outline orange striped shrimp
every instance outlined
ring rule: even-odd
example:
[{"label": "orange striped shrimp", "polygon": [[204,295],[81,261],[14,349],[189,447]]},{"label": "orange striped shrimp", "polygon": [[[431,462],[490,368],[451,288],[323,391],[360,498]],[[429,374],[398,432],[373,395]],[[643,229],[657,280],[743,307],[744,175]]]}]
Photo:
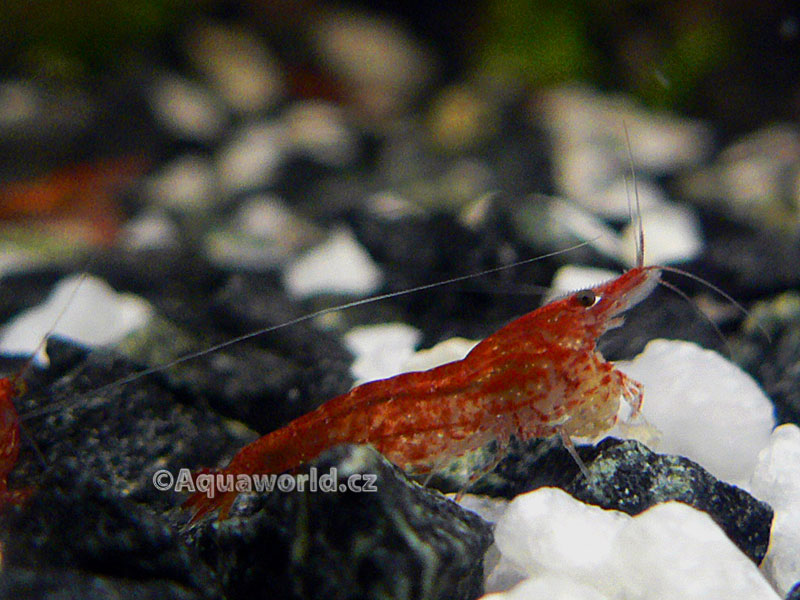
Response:
[{"label": "orange striped shrimp", "polygon": [[[498,448],[495,460],[475,475],[480,476],[496,465],[512,435],[524,440],[559,435],[585,475],[589,474],[572,446],[571,436],[593,437],[614,426],[621,398],[630,403],[634,417],[642,406],[643,388],[604,359],[596,347],[596,339],[606,331],[623,323],[622,313],[648,296],[659,282],[662,266],[643,266],[643,238],[641,230],[637,245],[637,265],[614,280],[564,297],[519,318],[483,340],[465,358],[421,372],[406,373],[360,385],[241,449],[224,469],[200,471],[228,475],[273,474],[295,469],[333,446],[346,443],[370,444],[400,468],[415,474],[428,473],[447,462],[496,439]],[[217,509],[224,520],[239,492],[229,491],[210,497],[198,491],[183,504],[193,511],[192,522]]]},{"label": "orange striped shrimp", "polygon": [[[723,290],[685,271],[673,267],[644,265],[644,237],[632,158],[628,141],[636,210],[631,216],[637,226],[635,266],[611,281],[562,297],[513,321],[475,346],[465,358],[424,371],[406,373],[360,385],[242,448],[223,469],[204,469],[197,474],[245,475],[276,474],[296,469],[327,449],[340,444],[370,444],[394,464],[413,474],[427,474],[464,454],[497,441],[496,457],[471,477],[472,482],[495,467],[513,435],[522,441],[559,435],[586,478],[590,476],[572,444],[571,437],[594,438],[615,426],[621,399],[631,406],[630,420],[641,412],[644,387],[615,368],[598,350],[595,342],[604,333],[623,324],[623,313],[649,296],[659,283],[687,297],[672,285],[659,279],[665,270],[700,281],[746,314],[746,310]],[[212,496],[197,491],[183,505],[192,511],[191,523],[218,509],[220,519],[226,518],[239,492],[225,491]]]}]

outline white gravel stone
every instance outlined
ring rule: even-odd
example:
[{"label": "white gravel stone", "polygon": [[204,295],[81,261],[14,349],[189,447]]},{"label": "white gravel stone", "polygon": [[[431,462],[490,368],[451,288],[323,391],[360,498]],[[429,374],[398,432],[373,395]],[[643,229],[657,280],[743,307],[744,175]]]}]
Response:
[{"label": "white gravel stone", "polygon": [[43,107],[43,102],[36,87],[27,82],[10,80],[0,82],[0,128],[9,129],[31,122],[39,115]]},{"label": "white gravel stone", "polygon": [[608,570],[616,575],[620,587],[610,588],[609,592],[619,590],[619,597],[632,599],[655,600],[666,598],[680,598],[684,600],[706,600],[710,598],[724,598],[728,600],[779,600],[779,597],[751,560],[738,549],[708,515],[679,502],[668,502],[655,506],[634,518],[624,527],[615,540]]},{"label": "white gravel stone", "polygon": [[543,301],[543,305],[565,295],[602,284],[618,277],[620,273],[614,271],[579,265],[564,265],[557,270],[555,274],[549,291]]},{"label": "white gravel stone", "polygon": [[310,224],[296,213],[280,197],[269,195],[257,195],[245,202],[237,212],[236,224],[245,235],[258,237],[271,240],[281,237],[288,247],[295,247],[299,244],[307,242],[312,234],[310,230]]},{"label": "white gravel stone", "polygon": [[463,358],[480,342],[459,337],[454,337],[439,343],[428,349],[422,350],[417,352],[406,361],[403,366],[403,371],[418,371],[427,370]]},{"label": "white gravel stone", "polygon": [[382,282],[382,273],[368,253],[358,242],[349,230],[339,228],[331,234],[327,241],[307,252],[291,264],[284,273],[283,282],[289,293],[297,297],[305,297],[327,293],[335,293],[357,295],[365,295],[375,292]]},{"label": "white gravel stone", "polygon": [[628,97],[600,94],[587,87],[572,85],[552,89],[537,95],[533,105],[543,124],[554,132],[560,147],[557,153],[572,151],[585,144],[599,146],[612,154],[618,166],[611,169],[621,173],[629,168],[626,128],[636,168],[648,173],[665,174],[680,167],[698,163],[707,155],[711,147],[709,130],[703,123],[660,112],[645,110]]},{"label": "white gravel stone", "polygon": [[[496,523],[503,515],[506,511],[510,502],[503,498],[475,495],[467,493],[458,502],[460,506],[477,514],[486,521],[492,524]],[[450,494],[451,498],[456,499],[457,494]]]},{"label": "white gravel stone", "polygon": [[[59,281],[45,303],[25,311],[4,326],[0,334],[0,351],[9,354],[29,355],[35,351],[46,334],[55,325],[53,335],[69,338],[81,344],[92,346],[102,346],[114,344],[131,332],[144,326],[152,315],[153,309],[146,301],[132,294],[115,292],[109,285],[99,278],[87,276],[82,282],[77,274]],[[43,349],[37,353],[37,362],[46,366],[50,362]]]},{"label": "white gravel stone", "polygon": [[345,343],[356,356],[351,372],[359,384],[368,381],[390,377],[402,373],[427,370],[463,358],[479,342],[457,337],[446,340],[428,349],[414,351],[422,336],[420,330],[399,322],[372,326],[361,326],[353,328],[345,336]]},{"label": "white gravel stone", "polygon": [[597,203],[597,197],[614,183],[622,171],[622,167],[616,157],[599,146],[594,146],[587,143],[573,144],[562,143],[556,145],[556,150],[553,156],[555,180],[559,193],[568,198],[574,199],[587,207]]},{"label": "white gravel stone", "polygon": [[150,94],[151,108],[157,119],[170,131],[179,138],[207,142],[215,139],[227,124],[227,116],[223,108],[209,92],[194,82],[177,75],[170,74],[158,77],[153,84]]},{"label": "white gravel stone", "polygon": [[782,596],[786,596],[793,587],[800,582],[800,507],[796,504],[786,509],[776,510],[773,519],[768,550],[761,566],[762,571]]},{"label": "white gravel stone", "polygon": [[[636,600],[657,600],[672,598],[705,600],[709,598],[777,600],[778,596],[755,566],[727,537],[708,515],[681,503],[669,502],[658,505],[635,517],[616,511],[608,511],[581,503],[562,491],[554,488],[543,488],[515,498],[499,521],[495,530],[495,542],[502,555],[498,568],[507,560],[536,580],[552,581],[556,591],[564,589],[562,581],[585,587],[577,598],[591,597]],[[524,597],[516,588],[505,594],[490,597],[494,600]]]},{"label": "white gravel stone", "polygon": [[180,243],[180,235],[174,222],[165,214],[151,212],[136,217],[126,223],[120,235],[120,245],[126,249],[134,251],[159,249],[176,248]]},{"label": "white gravel stone", "polygon": [[403,108],[417,94],[436,68],[434,57],[398,25],[384,18],[349,11],[335,10],[322,17],[310,30],[311,42],[328,67],[350,84],[362,105],[375,115],[391,114]]},{"label": "white gravel stone", "polygon": [[205,248],[210,260],[219,266],[252,269],[267,269],[283,264],[320,237],[316,227],[296,213],[279,197],[271,195],[256,195],[243,203],[226,225],[210,233],[206,239]]},{"label": "white gravel stone", "polygon": [[144,185],[144,193],[155,203],[166,208],[175,209],[183,212],[206,208],[213,203],[217,195],[216,175],[213,166],[209,160],[197,155],[184,155],[163,166],[158,172],[148,177]]},{"label": "white gravel stone", "polygon": [[231,193],[248,191],[269,184],[286,155],[284,125],[272,122],[261,122],[251,124],[236,132],[226,145],[222,147],[217,156],[217,170],[220,182],[223,188]]},{"label": "white gravel stone", "polygon": [[663,203],[668,201],[668,197],[662,188],[650,180],[638,174],[635,189],[630,174],[626,173],[622,176],[617,175],[607,187],[599,189],[595,188],[588,195],[570,196],[590,211],[604,218],[619,221],[628,221],[632,210],[636,211],[636,199],[635,195],[638,191],[638,205],[643,213],[656,209]]},{"label": "white gravel stone", "polygon": [[279,63],[271,54],[261,40],[253,33],[243,28],[206,23],[193,30],[187,37],[187,44],[189,57],[195,67],[205,75],[220,95],[235,111],[249,113],[264,110],[274,104],[282,95],[285,87]]},{"label": "white gravel stone", "polygon": [[615,596],[606,595],[590,586],[575,582],[571,578],[557,575],[544,574],[524,581],[505,592],[485,595],[481,600],[614,600]]},{"label": "white gravel stone", "polygon": [[716,158],[713,164],[684,173],[676,183],[680,194],[711,205],[735,217],[761,226],[766,225],[794,230],[798,220],[798,207],[800,203],[800,130],[796,123],[774,123],[747,135],[728,146]]},{"label": "white gravel stone", "polygon": [[[544,230],[554,243],[559,244],[585,242],[598,251],[614,259],[618,259],[621,252],[621,243],[620,238],[614,230],[605,222],[597,216],[576,203],[558,198],[550,198],[539,196],[534,196],[533,201],[546,203],[545,217],[546,223]],[[537,207],[531,207],[531,212],[536,213]],[[537,217],[534,222],[539,221],[541,217]]]},{"label": "white gravel stone", "polygon": [[555,488],[544,488],[515,498],[497,524],[495,531],[495,541],[502,555],[529,574],[550,573],[571,576],[574,581],[591,582],[600,572],[609,560],[614,538],[630,518],[622,512],[606,510],[578,502],[565,492]]},{"label": "white gravel stone", "polygon": [[774,406],[752,377],[717,353],[685,341],[657,339],[649,342],[644,351],[633,360],[616,362],[616,367],[645,386],[643,417],[662,434],[655,444],[648,444],[654,451],[681,455],[697,462],[718,478],[739,485],[746,485],[755,467],[759,451],[768,445],[771,432],[775,425]]},{"label": "white gravel stone", "polygon": [[347,347],[356,357],[351,367],[351,372],[356,381],[356,385],[369,381],[391,377],[403,371],[403,365],[414,353],[415,348],[423,336],[418,329],[403,323],[387,323],[377,325],[356,327],[345,333],[344,340]]},{"label": "white gravel stone", "polygon": [[315,100],[294,103],[289,107],[283,117],[291,150],[296,153],[309,156],[321,163],[334,167],[343,167],[353,161],[357,152],[357,138],[348,126],[341,108],[328,102]]},{"label": "white gravel stone", "polygon": [[800,429],[794,424],[786,424],[776,428],[772,434],[769,445],[760,452],[750,485],[752,493],[759,499],[768,503],[775,512],[771,532],[770,543],[767,554],[762,564],[762,570],[782,595],[786,595],[800,579]]},{"label": "white gravel stone", "polygon": [[760,499],[768,503],[775,509],[782,509],[800,503],[800,428],[794,424],[785,424],[778,427],[773,431],[768,444],[758,455],[758,461],[751,480],[751,491]]},{"label": "white gravel stone", "polygon": [[400,195],[396,192],[391,190],[382,190],[367,197],[365,203],[365,208],[376,217],[389,222],[397,221],[409,216],[417,216],[424,215],[425,211],[417,204]]}]

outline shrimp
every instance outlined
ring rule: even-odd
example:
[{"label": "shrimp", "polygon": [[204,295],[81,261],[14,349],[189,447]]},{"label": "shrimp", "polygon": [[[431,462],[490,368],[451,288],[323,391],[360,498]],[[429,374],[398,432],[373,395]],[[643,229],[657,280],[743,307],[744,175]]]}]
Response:
[{"label": "shrimp", "polygon": [[20,418],[12,400],[18,396],[24,393],[27,387],[23,378],[24,374],[32,367],[35,357],[53,333],[72,302],[80,287],[87,277],[87,272],[83,272],[49,330],[43,336],[34,350],[17,373],[13,376],[0,378],[0,510],[9,506],[22,505],[33,492],[33,488],[25,488],[12,490],[8,490],[8,477],[16,466],[20,450]]},{"label": "shrimp", "polygon": [[25,389],[24,383],[21,379],[5,377],[0,379],[0,509],[13,505],[21,505],[31,493],[32,489],[28,488],[12,490],[8,490],[8,477],[16,465],[19,454],[20,438],[20,430],[19,417],[12,400]]},{"label": "shrimp", "polygon": [[[630,403],[634,417],[642,406],[643,387],[606,361],[596,347],[597,337],[623,323],[622,313],[648,296],[659,282],[662,267],[644,267],[641,247],[637,247],[637,266],[608,282],[564,297],[518,318],[481,342],[464,358],[426,371],[405,373],[356,387],[241,449],[224,469],[199,472],[229,475],[273,474],[298,468],[332,446],[348,443],[372,445],[389,460],[410,473],[423,474],[452,459],[497,440],[497,458],[477,475],[482,475],[496,465],[512,435],[524,440],[558,435],[586,474],[570,440],[572,436],[593,437],[613,427],[621,398]],[[193,511],[191,523],[218,509],[220,519],[225,519],[239,492],[229,491],[210,497],[198,491],[183,504]]]}]

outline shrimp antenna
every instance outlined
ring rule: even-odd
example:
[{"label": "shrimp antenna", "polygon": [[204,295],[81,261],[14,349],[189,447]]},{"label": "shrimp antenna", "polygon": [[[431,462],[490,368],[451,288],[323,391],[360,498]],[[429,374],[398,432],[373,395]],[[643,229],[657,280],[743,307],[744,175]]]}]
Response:
[{"label": "shrimp antenna", "polygon": [[44,347],[48,340],[54,333],[62,319],[71,305],[80,288],[88,276],[88,270],[84,270],[70,293],[63,307],[61,308],[51,326],[42,337],[33,351],[19,370],[12,378],[15,381],[21,378],[31,369],[37,355]]},{"label": "shrimp antenna", "polygon": [[676,286],[668,282],[659,279],[659,284],[676,294],[688,303],[697,314],[711,325],[719,338],[725,346],[729,358],[732,358],[732,348],[729,341],[725,337],[718,324],[699,308],[695,302],[684,292]]},{"label": "shrimp antenna", "polygon": [[[723,298],[736,308],[744,317],[749,317],[751,313],[742,305],[733,298],[733,297],[717,286],[706,280],[701,277],[679,268],[667,266],[658,266],[660,270],[674,273],[691,279],[697,282],[711,290]],[[757,326],[762,332],[769,343],[772,343],[771,337],[764,327],[759,324]]]},{"label": "shrimp antenna", "polygon": [[[492,268],[478,272],[428,284],[417,286],[409,289],[372,296],[309,313],[282,323],[262,328],[239,336],[196,352],[190,353],[169,362],[137,371],[128,376],[109,383],[89,392],[96,394],[127,384],[146,376],[153,374],[256,337],[268,333],[320,317],[340,310],[344,310],[375,302],[457,283],[529,264],[578,249],[596,241],[596,237],[572,246],[510,264]],[[77,397],[54,403],[40,409],[31,411],[20,417],[21,421],[53,412],[62,407],[85,398],[86,393]]]},{"label": "shrimp antenna", "polygon": [[628,128],[626,122],[623,120],[623,128],[625,133],[627,154],[634,192],[635,204],[635,220],[633,210],[627,178],[625,179],[626,183],[626,193],[628,201],[629,214],[631,222],[636,224],[638,228],[636,239],[636,267],[641,269],[644,265],[644,236],[639,193],[634,160],[632,152],[632,147]]},{"label": "shrimp antenna", "polygon": [[[16,387],[25,375],[32,367],[37,355],[44,347],[48,340],[53,334],[72,303],[80,288],[88,276],[88,270],[89,264],[87,264],[85,269],[81,274],[63,306],[57,315],[51,326],[42,337],[34,350],[16,373],[11,378]],[[19,427],[20,431],[30,444],[38,458],[45,467],[47,464],[46,458],[31,434],[26,429],[22,424],[22,418],[20,417]]]},{"label": "shrimp antenna", "polygon": [[[547,286],[523,283],[523,284],[503,282],[505,283],[492,283],[490,287],[486,286],[478,289],[478,291],[484,294],[518,296],[542,296],[553,290],[552,286]],[[456,288],[474,292],[474,288]]]}]

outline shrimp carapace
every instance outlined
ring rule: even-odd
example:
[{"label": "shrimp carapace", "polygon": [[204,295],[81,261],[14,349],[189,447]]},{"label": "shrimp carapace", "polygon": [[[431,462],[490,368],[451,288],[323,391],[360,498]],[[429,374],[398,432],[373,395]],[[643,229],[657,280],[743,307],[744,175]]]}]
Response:
[{"label": "shrimp carapace", "polygon": [[[642,401],[642,386],[614,368],[596,349],[596,339],[604,332],[623,323],[620,314],[648,296],[659,282],[660,268],[637,266],[612,281],[565,296],[517,319],[479,343],[465,358],[425,371],[400,374],[387,379],[366,383],[325,403],[317,409],[264,436],[240,450],[226,468],[212,472],[227,475],[277,474],[299,467],[332,446],[345,443],[371,444],[389,460],[412,473],[425,473],[495,439],[501,452],[512,436],[525,439],[555,435],[592,437],[612,427],[616,419],[620,399],[626,399],[637,413]],[[193,521],[219,508],[219,518],[225,518],[239,492],[231,491],[210,496],[198,491],[183,504],[193,510]]]}]

